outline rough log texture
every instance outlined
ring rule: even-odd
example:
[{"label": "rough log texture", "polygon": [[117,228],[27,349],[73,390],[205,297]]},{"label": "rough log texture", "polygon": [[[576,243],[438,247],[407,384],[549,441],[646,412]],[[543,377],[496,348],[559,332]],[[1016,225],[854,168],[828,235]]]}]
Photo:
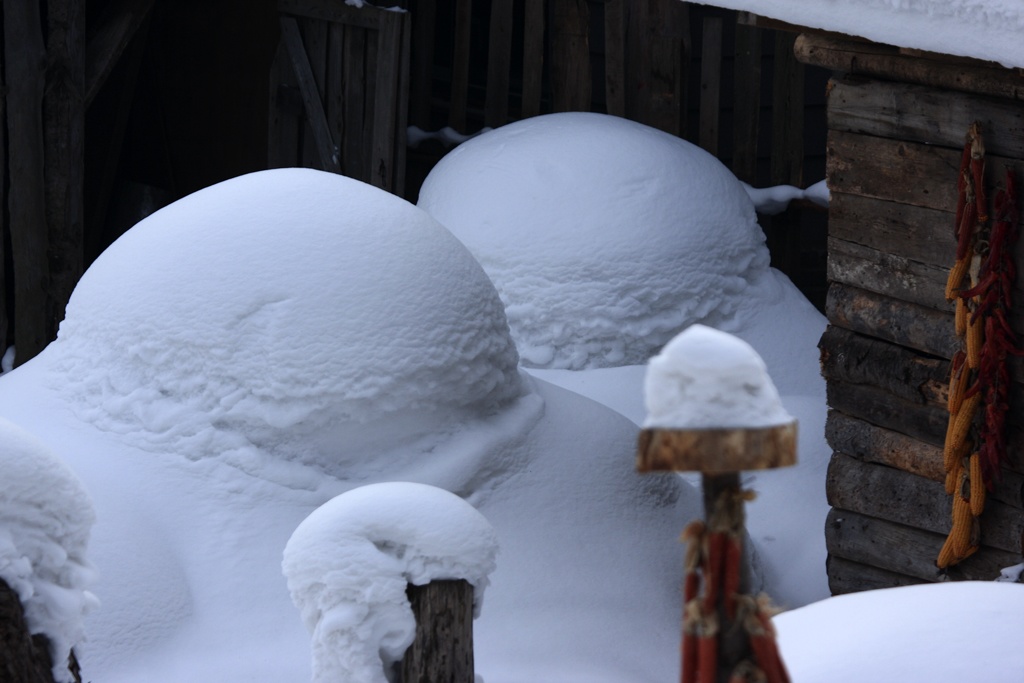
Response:
[{"label": "rough log texture", "polygon": [[966,580],[991,580],[999,576],[1001,569],[1020,562],[1020,554],[984,547],[967,559],[943,572],[936,567],[935,561],[945,540],[945,533],[935,533],[841,509],[833,508],[826,518],[826,546],[830,555],[925,581],[939,581],[947,579]]},{"label": "rough log texture", "polygon": [[833,35],[803,34],[797,40],[794,49],[797,59],[804,63],[854,75],[871,76],[889,80],[1007,98],[1013,100],[1024,100],[1024,84],[1014,71],[984,61],[925,53],[904,54],[896,47],[840,38]]},{"label": "rough log texture", "polygon": [[473,612],[473,587],[464,580],[435,581],[423,586],[409,586],[407,591],[417,623],[415,639],[406,652],[401,665],[401,683],[475,683],[472,630]]},{"label": "rough log texture", "polygon": [[47,638],[41,635],[31,636],[24,618],[24,612],[17,594],[0,578],[0,679],[5,683],[53,683],[52,666]]},{"label": "rough log texture", "polygon": [[721,474],[788,466],[796,463],[797,423],[792,423],[773,427],[752,429],[698,429],[692,430],[642,429],[639,436],[637,467],[638,472],[663,471],[695,471],[707,474]]},{"label": "rough log texture", "polygon": [[869,590],[926,583],[923,579],[881,569],[869,565],[851,561],[833,555],[829,555],[826,562],[830,590],[833,595]]}]

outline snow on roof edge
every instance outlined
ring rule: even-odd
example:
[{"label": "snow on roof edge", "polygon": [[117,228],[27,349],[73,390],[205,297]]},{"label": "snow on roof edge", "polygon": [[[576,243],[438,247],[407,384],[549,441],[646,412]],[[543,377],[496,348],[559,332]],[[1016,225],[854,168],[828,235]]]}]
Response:
[{"label": "snow on roof edge", "polygon": [[1024,68],[1024,42],[1019,38],[1024,32],[1024,5],[1008,0],[840,0],[822,0],[814,2],[803,0],[694,0],[699,4],[749,12],[796,25],[859,36],[875,42],[945,54],[996,62],[1008,68]]}]

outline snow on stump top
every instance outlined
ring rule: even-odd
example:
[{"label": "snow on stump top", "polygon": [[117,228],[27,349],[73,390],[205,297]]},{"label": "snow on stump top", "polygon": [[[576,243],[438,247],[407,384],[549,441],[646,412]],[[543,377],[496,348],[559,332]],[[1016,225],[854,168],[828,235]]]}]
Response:
[{"label": "snow on stump top", "polygon": [[337,475],[342,445],[365,455],[367,424],[386,420],[396,443],[438,415],[490,413],[521,394],[517,355],[497,291],[467,249],[424,211],[380,189],[336,174],[304,169],[278,169],[241,176],[196,192],[147,217],[112,244],[86,272],[73,293],[57,341],[47,351],[55,360],[54,383],[82,418],[140,447],[180,451],[194,458],[216,455],[238,461],[261,462],[252,449],[322,466]]},{"label": "snow on stump top", "polygon": [[416,622],[406,593],[407,585],[425,585],[436,580],[463,579],[474,587],[474,614],[479,614],[489,574],[494,570],[498,544],[493,527],[474,507],[454,494],[425,484],[398,482],[367,485],[342,494],[317,509],[299,525],[286,545],[282,564],[290,592],[313,639],[313,681],[357,681],[361,683],[386,683],[394,664],[402,659],[416,632]]},{"label": "snow on stump top", "polygon": [[0,578],[19,596],[30,634],[44,634],[49,641],[54,680],[60,682],[73,680],[68,666],[70,651],[84,636],[83,617],[99,603],[88,589],[95,579],[95,572],[86,558],[86,551],[95,514],[91,500],[77,477],[54,453],[32,435],[7,420],[0,418],[0,470],[2,477],[0,488]]},{"label": "snow on stump top", "polygon": [[626,119],[594,113],[560,113],[526,119],[483,134],[457,147],[437,164],[424,183],[417,203],[463,241],[484,267],[500,293],[524,366],[577,369],[641,364],[683,328],[698,321],[714,326],[734,316],[750,283],[769,269],[769,254],[751,200],[736,177],[712,155],[680,138]]},{"label": "snow on stump top", "polygon": [[640,438],[637,467],[641,471],[663,470],[692,471],[715,474],[793,465],[796,459],[796,421],[784,408],[763,361],[751,346],[735,336],[701,325],[693,325],[675,337],[659,354],[650,360],[645,379],[645,401],[648,412]]}]

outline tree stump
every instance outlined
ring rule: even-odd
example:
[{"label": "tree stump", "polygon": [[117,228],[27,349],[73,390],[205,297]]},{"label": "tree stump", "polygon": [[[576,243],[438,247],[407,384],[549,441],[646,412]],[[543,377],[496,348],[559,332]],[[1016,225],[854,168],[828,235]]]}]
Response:
[{"label": "tree stump", "polygon": [[474,683],[473,629],[473,586],[464,580],[439,580],[421,586],[409,585],[407,592],[416,620],[416,634],[401,663],[401,683]]}]

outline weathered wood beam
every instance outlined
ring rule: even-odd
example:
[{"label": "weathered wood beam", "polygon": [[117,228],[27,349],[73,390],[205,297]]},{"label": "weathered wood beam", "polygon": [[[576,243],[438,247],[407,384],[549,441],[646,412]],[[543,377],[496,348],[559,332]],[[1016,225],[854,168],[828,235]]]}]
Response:
[{"label": "weathered wood beam", "polygon": [[[831,448],[864,461],[892,467],[938,482],[945,482],[942,448],[877,426],[836,410],[830,410],[826,424],[826,438]],[[1018,509],[1024,509],[1024,475],[1011,469],[1004,469],[1000,479],[989,493],[990,497]]]},{"label": "weathered wood beam", "polygon": [[[943,483],[914,475],[898,469],[863,461],[841,453],[835,453],[830,461],[826,481],[826,492],[830,506],[941,534],[947,534],[951,525],[951,497],[946,494]],[[1024,511],[997,500],[987,500],[981,519],[981,543],[986,546],[1021,555],[1024,536]]]},{"label": "weathered wood beam", "polygon": [[86,108],[90,105],[134,36],[153,8],[155,0],[116,0],[107,6],[95,29],[90,31],[85,50],[85,91],[84,100]]},{"label": "weathered wood beam", "polygon": [[1024,82],[1016,70],[1006,69],[996,64],[952,56],[918,52],[906,54],[895,47],[816,33],[803,33],[798,38],[794,47],[796,56],[801,62],[850,74],[883,78],[889,80],[990,95],[1024,101]]},{"label": "weathered wood beam", "polygon": [[[313,98],[320,106],[324,113],[323,122],[329,138],[337,147],[336,139],[333,135],[327,115],[325,99],[325,85],[327,66],[328,21],[307,17],[300,17],[294,20],[298,28],[302,53],[309,66],[315,93]],[[316,125],[312,119],[315,114],[308,109],[302,85],[303,80],[294,64],[294,57],[292,62],[298,78],[299,90],[303,98],[303,107],[306,121],[312,135],[303,135],[303,145],[301,153],[302,165],[330,171],[330,166],[324,165],[322,159],[323,154],[320,142],[322,138],[314,130]],[[289,49],[289,56],[291,56],[291,49],[289,41],[282,30],[282,41]]]},{"label": "weathered wood beam", "polygon": [[379,28],[381,13],[391,11],[367,4],[359,7],[334,0],[278,0],[278,10],[283,13],[301,17],[318,19],[331,22],[336,22],[365,29],[375,29]]},{"label": "weathered wood beam", "polygon": [[[649,4],[648,27],[644,48],[649,51],[649,71],[640,75],[646,80],[648,101],[647,117],[642,121],[646,124],[677,136],[685,135],[685,96],[687,47],[685,31],[689,26],[689,9],[685,3],[674,0],[647,0]],[[719,44],[721,40],[721,28],[719,25],[718,36]],[[720,78],[720,60],[718,60],[718,68]]]},{"label": "weathered wood beam", "polygon": [[868,385],[855,384],[830,378],[826,383],[827,403],[831,408],[860,418],[884,428],[940,447],[944,442],[948,421],[948,414],[944,407],[921,404],[900,399],[879,388]]},{"label": "weathered wood beam", "polygon": [[942,407],[946,405],[948,394],[949,361],[931,356],[924,356],[910,349],[852,332],[836,326],[828,326],[820,341],[822,375],[828,379],[837,379],[851,383],[871,385],[884,390],[901,399],[917,403]]},{"label": "weathered wood beam", "polygon": [[339,156],[329,130],[326,117],[313,72],[307,57],[296,19],[282,15],[280,19],[282,40],[285,45],[299,84],[307,119],[314,137],[322,168],[334,172],[340,172]]},{"label": "weathered wood beam", "polygon": [[397,110],[408,103],[398,87],[402,65],[403,55],[401,51],[404,13],[391,13],[391,17],[384,17],[377,35],[376,70],[372,72],[375,85],[372,135],[371,182],[374,186],[393,192],[396,178],[395,157]]},{"label": "weathered wood beam", "polygon": [[829,555],[826,561],[826,566],[830,590],[833,595],[839,595],[862,591],[927,583],[924,579],[913,577],[848,560],[837,556]]},{"label": "weathered wood beam", "polygon": [[412,47],[413,51],[410,94],[411,105],[410,117],[412,124],[424,130],[432,130],[431,115],[433,91],[433,68],[437,6],[436,0],[417,0],[415,8],[415,19],[413,23]]},{"label": "weathered wood beam", "polygon": [[369,124],[364,104],[370,96],[365,65],[369,52],[367,36],[369,32],[359,27],[346,25],[344,29],[343,51],[344,115],[343,137],[341,143],[341,152],[342,165],[347,175],[369,183],[369,161],[371,136],[368,128]]},{"label": "weathered wood beam", "polygon": [[[49,642],[46,636],[42,634],[31,635],[24,616],[24,610],[18,595],[4,580],[0,578],[0,673],[5,683],[53,683],[52,662],[49,651]],[[77,674],[77,661],[74,669]]]},{"label": "weathered wood beam", "polygon": [[833,282],[829,288],[826,304],[826,315],[832,324],[947,359],[951,358],[960,347],[960,343],[954,332],[952,313],[902,301],[857,287]]},{"label": "weathered wood beam", "polygon": [[21,364],[38,354],[50,342],[47,298],[49,233],[46,220],[45,157],[43,100],[45,88],[46,50],[38,2],[2,2],[4,41],[4,65],[7,89],[6,102],[8,138],[8,168],[9,178],[8,209],[13,268],[16,364]]},{"label": "weathered wood beam", "polygon": [[1001,568],[1020,563],[1020,554],[1008,552],[984,546],[974,555],[944,571],[934,565],[945,539],[945,534],[935,533],[875,518],[847,510],[834,508],[828,513],[825,529],[826,545],[830,555],[931,582],[946,580],[991,580],[999,576]]},{"label": "weathered wood beam", "polygon": [[968,128],[973,122],[980,122],[987,153],[1020,159],[1024,157],[1024,113],[1019,102],[911,84],[874,80],[836,78],[830,82],[828,98],[828,124],[831,129],[941,146],[961,151]]}]

